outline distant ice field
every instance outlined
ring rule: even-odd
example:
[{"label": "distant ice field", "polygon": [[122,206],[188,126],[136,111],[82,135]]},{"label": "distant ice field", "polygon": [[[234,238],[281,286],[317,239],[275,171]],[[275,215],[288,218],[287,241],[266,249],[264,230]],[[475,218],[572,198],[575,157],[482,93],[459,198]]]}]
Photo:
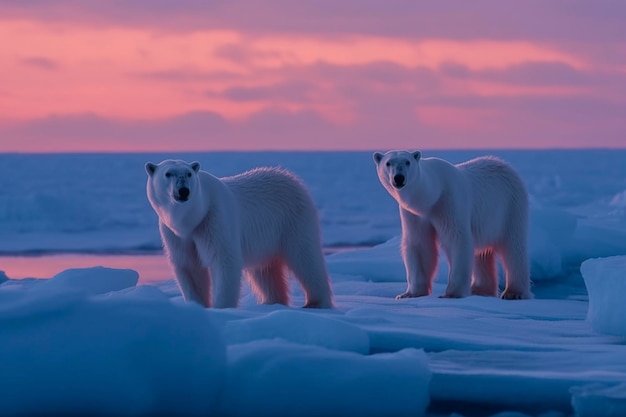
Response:
[{"label": "distant ice field", "polygon": [[[301,178],[309,188],[319,209],[325,246],[353,246],[380,244],[400,233],[397,205],[379,183],[370,152],[212,152],[177,154],[0,154],[0,222],[0,253],[7,254],[75,252],[88,253],[125,253],[157,251],[161,249],[155,217],[145,196],[146,175],[144,169],[145,162],[174,158],[200,161],[203,169],[219,176],[233,175],[258,166],[279,166],[289,169]],[[549,210],[559,218],[562,211],[591,226],[608,228],[620,232],[626,231],[626,150],[584,150],[508,151],[486,150],[482,151],[424,151],[424,157],[437,156],[456,163],[485,154],[497,155],[511,163],[521,174],[527,185],[534,209]]]}]

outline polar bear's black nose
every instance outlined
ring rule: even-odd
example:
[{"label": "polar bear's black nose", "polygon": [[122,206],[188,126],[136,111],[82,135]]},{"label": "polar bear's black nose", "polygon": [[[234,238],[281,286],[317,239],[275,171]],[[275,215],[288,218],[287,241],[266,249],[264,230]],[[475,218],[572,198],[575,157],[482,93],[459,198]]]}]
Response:
[{"label": "polar bear's black nose", "polygon": [[405,184],[405,179],[404,175],[400,174],[396,174],[393,178],[393,185],[397,187],[403,187]]},{"label": "polar bear's black nose", "polygon": [[186,187],[181,187],[178,191],[180,200],[185,201],[188,199],[190,192],[190,190]]}]

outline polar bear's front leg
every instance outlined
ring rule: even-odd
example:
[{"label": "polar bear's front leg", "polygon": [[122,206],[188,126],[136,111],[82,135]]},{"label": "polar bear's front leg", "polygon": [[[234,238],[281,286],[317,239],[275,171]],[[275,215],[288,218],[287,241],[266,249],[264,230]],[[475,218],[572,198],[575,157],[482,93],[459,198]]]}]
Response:
[{"label": "polar bear's front leg", "polygon": [[401,253],[405,266],[407,283],[408,284],[406,292],[397,296],[398,299],[430,295],[432,290],[432,283],[434,279],[438,262],[437,237],[436,231],[430,222],[401,208],[400,209],[400,214],[402,225],[402,230]]},{"label": "polar bear's front leg", "polygon": [[243,264],[230,254],[223,253],[216,255],[210,268],[213,284],[213,292],[214,296],[213,303],[214,307],[219,308],[224,308],[237,307],[239,299]]},{"label": "polar bear's front leg", "polygon": [[174,264],[174,271],[177,283],[185,301],[193,301],[205,307],[211,307],[211,293],[209,271],[205,268],[199,265],[188,266],[176,265]]},{"label": "polar bear's front leg", "polygon": [[471,280],[473,269],[474,250],[473,241],[470,230],[458,229],[452,226],[441,240],[442,246],[447,256],[449,264],[449,270],[448,283],[445,294],[442,298],[462,298],[471,295]]},{"label": "polar bear's front leg", "polygon": [[210,279],[208,270],[202,266],[200,261],[193,241],[189,239],[182,239],[174,234],[168,227],[161,223],[159,226],[164,247],[168,260],[173,270],[177,283],[185,301],[191,301],[196,302],[206,307],[211,307],[211,294]]}]

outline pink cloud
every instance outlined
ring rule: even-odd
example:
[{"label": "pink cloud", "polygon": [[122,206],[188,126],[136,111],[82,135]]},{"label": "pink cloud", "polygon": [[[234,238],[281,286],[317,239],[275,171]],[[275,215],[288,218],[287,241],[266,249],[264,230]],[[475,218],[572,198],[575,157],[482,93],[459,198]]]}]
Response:
[{"label": "pink cloud", "polygon": [[49,71],[58,69],[58,64],[53,60],[43,57],[27,57],[19,59],[19,63],[25,66],[39,69]]},{"label": "pink cloud", "polygon": [[260,0],[252,2],[243,0],[215,1],[191,0],[137,0],[130,2],[102,0],[39,0],[34,4],[16,0],[7,0],[0,3],[0,14],[6,18],[20,18],[71,23],[82,22],[87,25],[146,27],[162,30],[193,31],[204,29],[232,29],[254,33],[276,33],[283,34],[304,33],[328,36],[347,34],[361,34],[407,38],[483,39],[561,41],[618,41],[626,38],[626,28],[623,23],[626,16],[626,4],[620,0],[605,0],[601,3],[581,0],[529,0],[522,2],[505,2],[494,0],[475,0],[470,4],[463,0],[422,1],[404,0],[390,0],[383,2],[376,0],[304,0],[296,2],[288,0]]},{"label": "pink cloud", "polygon": [[[412,102],[410,97],[399,95],[386,100],[363,100],[364,104],[359,109],[362,121],[346,125],[333,123],[314,111],[301,111],[291,112],[278,109],[266,109],[240,121],[229,121],[211,112],[197,112],[155,121],[123,121],[107,119],[92,115],[58,116],[0,127],[0,137],[21,139],[6,142],[4,151],[52,151],[60,149],[75,151],[138,151],[143,150],[162,151],[264,149],[294,149],[299,150],[332,149],[338,150],[353,149],[363,150],[401,148],[443,149],[452,148],[505,148],[509,147],[522,148],[588,147],[590,137],[601,147],[623,147],[623,133],[626,129],[626,124],[618,107],[607,101],[588,101],[585,97],[542,99],[456,97],[417,101],[415,108],[408,105],[396,106],[403,101]],[[418,109],[414,111],[388,112],[388,108]],[[354,97],[371,95],[371,92],[354,92]]]},{"label": "pink cloud", "polygon": [[315,149],[381,149],[394,147],[429,148],[625,146],[626,126],[621,115],[626,104],[626,59],[622,42],[626,37],[626,3],[608,0],[601,6],[577,0],[531,1],[519,3],[478,0],[470,6],[462,0],[435,2],[400,0],[381,1],[266,1],[140,0],[128,3],[102,0],[41,0],[26,7],[21,1],[11,0],[0,3],[0,36],[15,41],[5,44],[7,53],[0,56],[0,150],[62,151],[69,150]]}]

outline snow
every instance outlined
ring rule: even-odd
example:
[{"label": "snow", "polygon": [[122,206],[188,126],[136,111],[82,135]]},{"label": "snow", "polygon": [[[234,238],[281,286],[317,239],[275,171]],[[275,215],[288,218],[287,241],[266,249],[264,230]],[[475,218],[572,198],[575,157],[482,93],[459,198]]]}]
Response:
[{"label": "snow", "polygon": [[[398,300],[394,297],[406,289],[405,272],[399,252],[399,223],[397,206],[377,181],[370,153],[242,153],[175,155],[0,155],[0,175],[16,179],[25,192],[14,194],[14,184],[0,182],[0,252],[21,258],[0,258],[0,316],[0,415],[98,414],[103,415],[328,415],[460,417],[545,417],[626,415],[626,308],[622,298],[626,288],[626,151],[554,151],[493,152],[514,164],[525,179],[531,196],[530,249],[534,299],[514,301],[474,296],[458,300],[437,298],[445,291],[448,265],[441,256],[432,296]],[[292,282],[292,306],[258,305],[250,287],[244,283],[240,308],[215,310],[184,302],[161,255],[156,220],[145,198],[144,162],[169,157],[194,159],[218,175],[228,175],[259,165],[278,165],[294,170],[308,184],[319,209],[325,245],[333,250],[326,258],[338,308],[330,310],[301,309],[305,299],[298,285]],[[486,152],[452,151],[435,153],[455,163]],[[59,271],[40,266],[60,256]]]}]

